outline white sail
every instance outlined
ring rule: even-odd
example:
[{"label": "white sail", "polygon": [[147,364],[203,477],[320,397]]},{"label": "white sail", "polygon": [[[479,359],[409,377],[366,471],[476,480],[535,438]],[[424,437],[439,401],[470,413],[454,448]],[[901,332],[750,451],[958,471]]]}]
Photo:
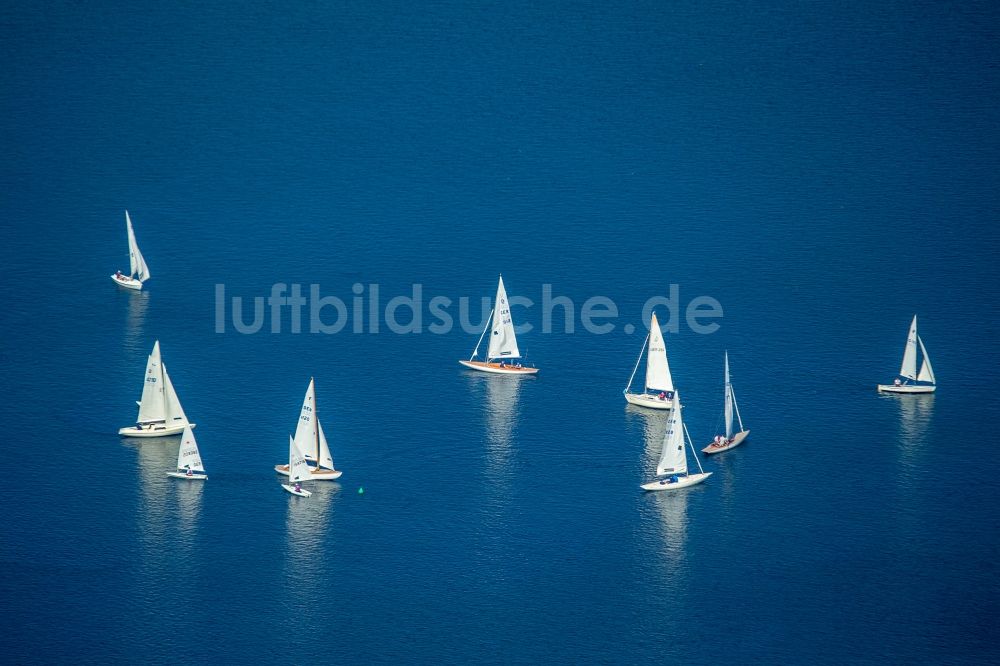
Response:
[{"label": "white sail", "polygon": [[319,453],[318,466],[324,469],[335,470],[330,449],[321,424],[317,420],[319,439]]},{"label": "white sail", "polygon": [[133,228],[128,212],[126,210],[126,218],[130,263],[130,275],[135,277],[141,282],[146,281],[150,276],[148,267],[138,247]]},{"label": "white sail", "polygon": [[725,434],[727,440],[731,439],[733,435],[733,401],[729,370],[728,355],[726,351],[725,360]]},{"label": "white sail", "polygon": [[289,460],[289,481],[293,483],[308,480],[311,474],[308,464],[304,456],[299,449],[294,439],[290,435]]},{"label": "white sail", "polygon": [[655,313],[651,317],[647,361],[647,365],[645,385],[647,390],[651,389],[670,392],[674,391],[672,380],[665,349],[665,343]]},{"label": "white sail", "polygon": [[656,476],[672,474],[687,474],[687,462],[684,447],[684,434],[680,404],[676,391],[673,397],[667,428],[664,436],[661,456],[657,467]]},{"label": "white sail", "polygon": [[205,472],[204,468],[193,432],[189,424],[183,431],[181,443],[178,454],[177,467],[178,471],[182,472],[189,469],[193,472]]},{"label": "white sail", "polygon": [[923,381],[931,383],[935,383],[935,379],[932,367],[926,350],[921,339],[918,335],[918,340],[921,353],[923,358],[920,371],[918,377],[917,376],[918,381]]},{"label": "white sail", "polygon": [[492,331],[487,356],[488,360],[493,359],[520,358],[520,355],[512,322],[508,300],[503,281],[501,276],[499,280],[492,324]]},{"label": "white sail", "polygon": [[315,414],[315,392],[314,381],[311,377],[303,402],[294,437],[296,444],[307,460],[317,461],[317,431],[316,427],[317,421]]},{"label": "white sail", "polygon": [[165,420],[167,425],[183,423],[188,423],[187,419],[176,392],[173,386],[164,363],[162,366],[163,390],[165,409]]},{"label": "white sail", "polygon": [[166,420],[166,406],[164,398],[164,385],[159,343],[156,340],[152,351],[148,358],[145,373],[142,393],[137,420],[138,423],[160,422]]},{"label": "white sail", "polygon": [[917,355],[917,318],[915,314],[908,335],[902,363],[899,375],[909,379],[915,379],[917,375],[916,357]]}]

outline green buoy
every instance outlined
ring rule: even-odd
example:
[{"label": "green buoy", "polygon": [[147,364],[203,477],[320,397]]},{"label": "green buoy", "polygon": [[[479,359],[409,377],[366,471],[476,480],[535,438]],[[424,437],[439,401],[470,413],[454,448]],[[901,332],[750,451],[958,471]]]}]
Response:
[{"label": "green buoy", "polygon": [[358,492],[358,494],[364,494],[364,489],[363,487],[359,487]]}]

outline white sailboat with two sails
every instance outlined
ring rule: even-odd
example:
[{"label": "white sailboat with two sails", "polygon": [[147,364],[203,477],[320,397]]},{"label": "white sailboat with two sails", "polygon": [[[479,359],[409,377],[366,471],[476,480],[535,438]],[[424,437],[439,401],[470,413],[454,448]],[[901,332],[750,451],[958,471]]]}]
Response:
[{"label": "white sailboat with two sails", "polygon": [[[646,338],[627,386],[623,391],[626,401],[630,404],[654,409],[665,410],[671,409],[675,391],[665,349],[665,342],[654,312],[651,317],[650,331]],[[647,361],[643,393],[631,393],[630,389],[644,352],[647,352]]]},{"label": "white sailboat with two sails", "polygon": [[130,264],[130,275],[124,275],[120,270],[110,277],[115,283],[122,287],[134,290],[141,290],[145,281],[150,278],[149,269],[139,249],[128,211],[125,212]]},{"label": "white sailboat with two sails", "polygon": [[[730,380],[728,357],[728,351],[725,356],[725,387],[724,408],[725,430],[724,435],[717,435],[712,443],[701,450],[705,453],[710,454],[719,453],[733,448],[741,444],[751,432],[744,428]],[[739,426],[739,432],[735,431],[733,422],[734,408]]]},{"label": "white sailboat with two sails", "polygon": [[[306,462],[309,471],[304,480],[334,480],[339,478],[343,472],[335,469],[330,449],[316,410],[315,389],[314,379],[311,377],[303,402],[293,441]],[[288,476],[290,472],[290,464],[278,464],[273,468],[281,475]]]},{"label": "white sailboat with two sails", "polygon": [[[909,331],[899,374],[893,384],[877,386],[879,392],[907,394],[920,394],[931,393],[936,390],[936,382],[933,370],[924,344],[917,332],[917,316],[914,315]],[[918,374],[917,370],[918,347],[922,360]]]},{"label": "white sailboat with two sails", "polygon": [[180,434],[189,426],[194,429],[195,424],[189,423],[165,366],[161,360],[160,347],[157,339],[147,361],[141,398],[138,402],[139,410],[135,425],[121,428],[118,434],[133,437],[156,437]]},{"label": "white sailboat with two sails", "polygon": [[[538,368],[526,366],[520,361],[522,357],[517,342],[504,283],[501,274],[499,281],[494,306],[483,332],[469,360],[460,360],[459,363],[468,368],[479,371],[498,374],[528,375],[538,373]],[[476,360],[482,340],[487,331],[491,331],[486,358],[482,361]]]},{"label": "white sailboat with two sails", "polygon": [[[693,446],[691,439],[683,422],[678,394],[675,390],[673,395],[670,415],[662,446],[661,455],[656,470],[656,479],[640,486],[643,490],[652,491],[676,490],[703,483],[712,473],[704,472]],[[693,474],[689,473],[685,445],[685,438],[698,465],[699,473]]]}]

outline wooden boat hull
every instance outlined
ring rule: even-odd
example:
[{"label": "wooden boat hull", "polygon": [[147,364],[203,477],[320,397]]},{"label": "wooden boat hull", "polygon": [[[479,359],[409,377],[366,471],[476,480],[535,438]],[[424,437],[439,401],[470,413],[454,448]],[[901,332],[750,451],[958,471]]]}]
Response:
[{"label": "wooden boat hull", "polygon": [[115,283],[124,288],[135,290],[141,290],[143,286],[142,282],[136,279],[124,275],[119,278],[119,277],[115,275],[110,276]]},{"label": "wooden boat hull", "polygon": [[738,446],[744,441],[749,434],[749,430],[733,434],[733,438],[723,445],[719,446],[714,443],[714,442],[702,449],[702,452],[708,454],[714,454],[729,450]]},{"label": "wooden boat hull", "polygon": [[690,474],[681,478],[680,476],[676,482],[670,482],[669,478],[659,479],[653,481],[642,485],[641,488],[648,491],[668,491],[677,490],[697,485],[705,481],[713,472],[708,473]]},{"label": "wooden boat hull", "polygon": [[878,385],[878,392],[883,393],[914,394],[920,394],[933,393],[936,389],[936,385],[899,385],[892,384],[888,385]]},{"label": "wooden boat hull", "polygon": [[296,490],[293,485],[285,484],[281,484],[282,488],[291,494],[302,497],[310,497],[312,493],[310,491],[303,489]]},{"label": "wooden boat hull", "polygon": [[489,363],[481,361],[476,361],[460,360],[459,363],[466,367],[471,369],[490,373],[514,375],[528,375],[538,373],[538,368],[526,367],[517,367],[506,364],[502,365],[498,363]]},{"label": "wooden boat hull", "polygon": [[[338,479],[342,476],[343,471],[339,470],[310,470],[310,478],[307,480],[316,481],[330,481]],[[287,477],[289,474],[288,464],[283,465],[275,465],[274,468],[277,473]]]},{"label": "wooden boat hull", "polygon": [[188,424],[172,425],[168,426],[161,424],[154,424],[145,428],[139,428],[135,426],[124,427],[119,430],[117,434],[135,438],[151,438],[176,435],[182,433],[186,425],[190,425],[192,429],[196,427],[196,424]]},{"label": "wooden boat hull", "polygon": [[185,473],[181,472],[166,472],[167,476],[175,478],[187,479],[188,480],[203,480],[207,479],[207,475],[202,473],[193,473],[189,475]]},{"label": "wooden boat hull", "polygon": [[665,398],[661,400],[658,396],[647,394],[638,394],[624,393],[625,398],[628,403],[637,406],[660,410],[667,410],[671,409],[671,400]]}]

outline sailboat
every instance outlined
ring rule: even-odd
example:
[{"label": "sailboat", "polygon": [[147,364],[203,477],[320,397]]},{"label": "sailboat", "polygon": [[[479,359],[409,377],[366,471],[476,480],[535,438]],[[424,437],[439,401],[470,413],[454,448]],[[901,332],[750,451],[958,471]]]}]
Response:
[{"label": "sailboat", "polygon": [[311,496],[311,492],[302,488],[300,484],[302,481],[309,480],[310,474],[309,468],[305,457],[299,449],[293,437],[289,435],[289,462],[288,467],[291,472],[287,472],[290,483],[286,484],[282,482],[282,487],[288,492],[294,495],[305,497]]},{"label": "sailboat", "polygon": [[[741,444],[749,434],[749,430],[744,429],[730,380],[728,357],[728,351],[725,355],[725,396],[724,400],[725,436],[716,436],[715,440],[701,451],[707,454],[713,454],[728,450]],[[739,431],[735,432],[733,426],[733,417],[734,407],[739,426]]]},{"label": "sailboat", "polygon": [[187,427],[195,428],[195,424],[189,423],[166,369],[161,360],[159,342],[156,341],[147,362],[141,399],[138,401],[139,409],[136,425],[121,428],[118,434],[133,437],[157,437],[179,434]]},{"label": "sailboat", "polygon": [[109,277],[120,286],[135,290],[141,290],[144,282],[150,278],[150,273],[147,265],[138,247],[128,211],[125,212],[130,262],[130,274],[126,276],[119,271]]},{"label": "sailboat", "polygon": [[[878,385],[878,392],[915,394],[935,392],[936,388],[935,378],[928,354],[921,339],[917,333],[917,316],[914,315],[908,335],[906,345],[899,375],[892,385]],[[918,374],[917,370],[918,345],[922,361]]]},{"label": "sailboat", "polygon": [[190,425],[184,428],[178,454],[176,470],[172,472],[166,472],[169,477],[182,478],[190,480],[205,480],[207,477],[195,438]]},{"label": "sailboat", "polygon": [[[336,480],[342,475],[342,471],[335,469],[328,443],[319,420],[316,408],[314,380],[312,377],[306,392],[294,438],[296,445],[303,454],[309,469],[307,480]],[[285,476],[289,475],[289,465],[275,465],[275,471]]]},{"label": "sailboat", "polygon": [[[631,404],[655,409],[666,410],[671,408],[674,388],[665,348],[665,343],[655,313],[651,315],[650,331],[646,338],[627,387],[623,391],[626,401]],[[642,393],[630,393],[631,385],[648,344],[646,371],[644,389]]]},{"label": "sailboat", "polygon": [[[704,473],[682,418],[678,394],[675,390],[671,402],[671,411],[663,442],[661,454],[656,471],[656,479],[641,486],[642,489],[650,491],[675,490],[699,484],[706,480],[712,473]],[[685,435],[699,468],[699,473],[689,475],[685,448]]]},{"label": "sailboat", "polygon": [[[459,360],[460,364],[471,369],[491,373],[525,375],[538,373],[538,368],[525,366],[517,359],[521,358],[512,321],[505,287],[501,275],[499,281],[494,306],[483,332],[469,360]],[[492,330],[485,361],[475,360],[483,338],[488,330]]]}]

